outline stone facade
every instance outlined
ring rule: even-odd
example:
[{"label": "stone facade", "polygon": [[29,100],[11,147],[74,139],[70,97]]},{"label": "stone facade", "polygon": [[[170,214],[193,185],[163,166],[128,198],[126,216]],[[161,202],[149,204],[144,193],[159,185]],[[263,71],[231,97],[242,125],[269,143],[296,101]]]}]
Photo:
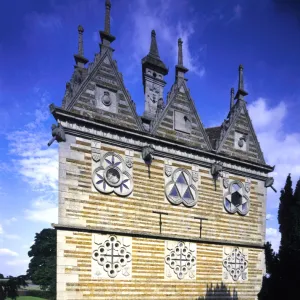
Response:
[{"label": "stone facade", "polygon": [[[76,67],[65,94],[62,107],[51,106],[52,113],[64,132],[64,139],[55,139],[59,142],[59,215],[58,224],[53,224],[57,231],[57,299],[196,299],[205,295],[207,287],[219,285],[223,282],[231,291],[236,290],[239,299],[255,299],[260,289],[263,275],[265,271],[263,246],[265,241],[266,192],[265,181],[272,168],[265,163],[242,96],[246,93],[243,89],[241,76],[236,101],[231,100],[229,116],[222,126],[211,129],[204,128],[196,110],[184,77],[188,70],[183,66],[182,41],[178,40],[178,62],[175,81],[165,103],[161,96],[167,69],[159,56],[155,32],[151,33],[150,53],[142,60],[143,77],[145,96],[145,112],[142,117],[137,115],[134,103],[125,87],[116,63],[113,59],[110,44],[115,38],[110,34],[109,17],[111,6],[110,1],[106,0],[105,31],[101,31],[101,51],[86,69],[87,60],[83,55],[82,26],[79,32],[79,53],[75,57]],[[157,93],[160,102],[149,99],[151,93]],[[144,148],[151,145],[149,153]]]}]

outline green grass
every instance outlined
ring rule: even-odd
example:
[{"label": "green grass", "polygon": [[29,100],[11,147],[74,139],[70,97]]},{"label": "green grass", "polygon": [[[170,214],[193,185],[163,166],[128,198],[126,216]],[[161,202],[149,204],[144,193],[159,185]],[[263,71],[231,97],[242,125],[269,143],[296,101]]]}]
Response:
[{"label": "green grass", "polygon": [[29,296],[21,296],[16,299],[18,300],[46,300],[43,298]]}]

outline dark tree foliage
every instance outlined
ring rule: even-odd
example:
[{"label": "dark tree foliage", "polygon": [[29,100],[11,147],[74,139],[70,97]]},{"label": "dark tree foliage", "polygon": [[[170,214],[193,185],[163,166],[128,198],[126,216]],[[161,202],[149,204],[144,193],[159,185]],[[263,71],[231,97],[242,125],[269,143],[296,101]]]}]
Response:
[{"label": "dark tree foliage", "polygon": [[281,192],[278,214],[279,231],[281,232],[281,241],[278,254],[274,254],[270,244],[266,244],[265,250],[267,270],[268,276],[264,277],[262,289],[259,294],[259,300],[289,300],[300,299],[300,289],[299,291],[300,276],[299,272],[300,266],[300,179],[296,185],[295,192],[293,193],[291,176],[288,175],[285,186]]},{"label": "dark tree foliage", "polygon": [[27,274],[34,284],[40,285],[41,289],[49,292],[51,300],[56,298],[56,230],[52,229],[43,229],[41,232],[36,234],[34,243],[31,247],[31,249],[28,253],[28,255],[31,259],[28,270],[27,269]]},{"label": "dark tree foliage", "polygon": [[0,300],[3,300],[7,298],[10,298],[14,300],[18,297],[18,289],[21,287],[26,287],[27,285],[26,281],[26,276],[22,275],[17,277],[9,276],[5,278],[4,278],[3,274],[0,274]]},{"label": "dark tree foliage", "polygon": [[276,299],[274,298],[275,290],[275,286],[278,280],[278,255],[273,251],[271,243],[267,242],[265,245],[265,251],[266,271],[267,275],[263,277],[262,287],[260,292],[258,295],[258,299],[261,300],[267,300]]}]

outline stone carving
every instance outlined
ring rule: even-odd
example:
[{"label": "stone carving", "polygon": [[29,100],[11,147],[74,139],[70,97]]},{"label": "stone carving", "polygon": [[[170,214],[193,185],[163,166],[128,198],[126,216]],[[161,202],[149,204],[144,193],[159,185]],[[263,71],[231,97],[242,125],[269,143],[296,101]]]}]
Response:
[{"label": "stone carving", "polygon": [[194,182],[198,182],[199,178],[199,172],[197,171],[192,171],[192,178]]},{"label": "stone carving", "polygon": [[147,165],[151,165],[152,162],[154,158],[153,153],[154,155],[154,147],[151,143],[150,145],[148,145],[144,147],[143,146],[142,153],[142,157],[145,162]]},{"label": "stone carving", "polygon": [[114,192],[120,196],[127,196],[131,193],[133,188],[133,184],[132,177],[126,169],[125,163],[120,155],[112,152],[107,152],[101,159],[100,166],[95,169],[93,173],[92,180],[95,188],[99,191],[103,193],[108,194]]},{"label": "stone carving", "polygon": [[248,261],[246,253],[247,251],[243,251],[237,247],[233,248],[229,247],[224,247],[223,258],[223,279],[228,281],[229,277],[234,281],[238,281],[239,280],[243,281],[247,280],[247,275]]},{"label": "stone carving", "polygon": [[92,152],[92,157],[95,162],[96,162],[100,161],[101,157],[101,153],[99,152],[95,152],[97,151],[93,152],[95,151]]},{"label": "stone carving", "polygon": [[[68,128],[86,133],[87,136],[94,135],[98,138],[107,138],[111,140],[115,140],[124,143],[124,147],[129,146],[125,144],[133,145],[141,147],[146,146],[147,142],[142,141],[145,137],[135,137],[135,138],[123,136],[117,133],[108,133],[100,129],[97,129],[93,127],[86,127],[82,126],[66,121],[59,122],[66,128]],[[201,165],[202,161],[206,167],[207,163],[214,164],[215,160],[204,156],[200,154],[196,154],[189,152],[178,150],[175,149],[175,146],[166,146],[156,145],[156,150],[165,153],[169,155],[178,155],[189,159],[191,163]],[[246,167],[238,165],[233,162],[224,162],[223,166],[226,170],[231,171],[235,174],[237,170],[242,176],[246,176],[253,175],[250,177],[260,179],[268,177],[266,175],[267,171],[265,172],[250,167]]]},{"label": "stone carving", "polygon": [[126,156],[125,159],[126,166],[129,168],[132,168],[133,164],[133,160],[131,156]]},{"label": "stone carving", "polygon": [[185,133],[191,133],[192,127],[191,118],[190,116],[178,111],[175,111],[174,114],[174,129]]},{"label": "stone carving", "polygon": [[65,142],[66,140],[64,130],[61,124],[55,125],[57,124],[53,124],[51,127],[52,131],[52,139],[48,142],[48,146],[52,146],[51,145],[55,140],[59,143],[60,142]]},{"label": "stone carving", "polygon": [[245,215],[247,214],[249,210],[250,204],[249,198],[247,194],[244,186],[242,182],[236,180],[232,180],[229,184],[227,191],[225,191],[224,200],[224,207],[226,211],[232,214],[236,213],[237,212],[241,215]]},{"label": "stone carving", "polygon": [[239,132],[235,132],[235,143],[234,141],[235,148],[243,151],[247,151],[247,134],[244,134]]},{"label": "stone carving", "polygon": [[245,181],[245,189],[247,193],[249,193],[251,188],[251,179],[250,178],[246,178]]},{"label": "stone carving", "polygon": [[265,181],[265,186],[266,188],[271,187],[275,193],[276,192],[278,191],[273,187],[274,182],[274,178],[272,177],[268,177]]},{"label": "stone carving", "polygon": [[219,177],[223,177],[222,170],[223,172],[223,163],[219,161],[217,161],[213,163],[211,167],[211,172],[215,185],[215,191],[216,189],[216,183]]},{"label": "stone carving", "polygon": [[110,106],[112,102],[110,95],[111,94],[107,91],[104,91],[102,98],[102,103],[106,106]]},{"label": "stone carving", "polygon": [[196,188],[192,182],[192,177],[189,171],[181,168],[177,168],[173,173],[169,182],[166,184],[165,191],[167,199],[173,204],[178,205],[182,203],[186,206],[189,207],[196,205],[198,198],[198,192]]},{"label": "stone carving", "polygon": [[131,279],[132,259],[132,237],[121,237],[114,235],[107,235],[93,234],[93,241],[92,264],[92,278],[95,279],[107,278],[114,279]]},{"label": "stone carving", "polygon": [[228,175],[226,172],[223,172],[223,187],[226,189],[228,189],[229,184],[229,180]]},{"label": "stone carving", "polygon": [[171,176],[172,172],[172,166],[169,165],[165,165],[165,172],[166,176],[169,176],[167,177]]},{"label": "stone carving", "polygon": [[171,241],[165,241],[165,279],[173,279],[178,280],[187,279],[192,280],[196,278],[196,256],[197,258],[196,249],[196,244],[190,243]]}]

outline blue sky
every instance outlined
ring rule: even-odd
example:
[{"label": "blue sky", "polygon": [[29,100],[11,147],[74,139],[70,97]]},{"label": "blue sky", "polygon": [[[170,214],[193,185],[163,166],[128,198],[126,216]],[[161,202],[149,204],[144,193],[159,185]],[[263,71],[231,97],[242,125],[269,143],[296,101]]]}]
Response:
[{"label": "blue sky", "polygon": [[[114,56],[123,75],[126,86],[137,105],[138,114],[142,114],[144,105],[141,68],[141,60],[149,51],[151,29],[156,30],[160,56],[169,68],[165,93],[174,81],[174,67],[176,63],[177,39],[183,38],[184,63],[190,70],[186,75],[190,89],[201,119],[206,127],[220,125],[228,113],[230,88],[237,87],[238,67],[241,62],[244,66],[245,84],[249,94],[247,98],[249,111],[266,159],[270,165],[277,165],[274,174],[277,190],[282,187],[290,171],[294,182],[300,177],[300,129],[298,125],[300,106],[300,20],[296,7],[285,7],[276,5],[270,0],[253,1],[249,0],[175,0],[112,0],[112,32],[117,38],[113,45],[115,49]],[[91,61],[99,49],[99,30],[103,30],[104,18],[104,0],[32,0],[22,1],[12,0],[3,2],[0,14],[1,33],[0,44],[1,67],[0,72],[0,272],[6,275],[18,275],[25,272],[29,261],[27,253],[36,233],[57,220],[57,179],[58,175],[57,144],[47,148],[47,141],[52,137],[50,128],[54,120],[48,113],[49,103],[61,104],[65,89],[65,83],[70,79],[74,64],[73,54],[77,52],[77,25],[82,24],[85,30],[84,35],[85,56]],[[268,194],[268,208],[267,235],[277,249],[279,238],[277,222],[278,195],[270,190]]]}]

